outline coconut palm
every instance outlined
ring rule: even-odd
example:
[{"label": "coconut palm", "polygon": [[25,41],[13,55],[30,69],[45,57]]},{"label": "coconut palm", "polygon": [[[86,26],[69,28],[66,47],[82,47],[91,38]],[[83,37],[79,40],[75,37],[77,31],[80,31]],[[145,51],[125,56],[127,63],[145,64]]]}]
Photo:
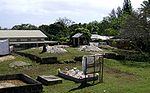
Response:
[{"label": "coconut palm", "polygon": [[146,1],[142,1],[144,2],[140,5],[143,7],[140,8],[141,16],[146,20],[150,18],[150,0]]}]

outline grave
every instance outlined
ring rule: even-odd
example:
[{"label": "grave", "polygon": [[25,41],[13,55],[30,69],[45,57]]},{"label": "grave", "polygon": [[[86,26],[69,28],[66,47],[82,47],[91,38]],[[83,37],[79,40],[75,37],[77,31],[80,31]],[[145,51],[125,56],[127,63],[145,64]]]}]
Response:
[{"label": "grave", "polygon": [[53,75],[46,76],[44,75],[42,76],[38,76],[37,79],[39,81],[43,84],[46,85],[52,85],[62,83],[62,79],[57,77]]},{"label": "grave", "polygon": [[34,80],[28,76],[24,74],[13,74],[11,75],[1,75],[0,78],[0,93],[41,93],[43,88],[41,83],[35,80]]}]

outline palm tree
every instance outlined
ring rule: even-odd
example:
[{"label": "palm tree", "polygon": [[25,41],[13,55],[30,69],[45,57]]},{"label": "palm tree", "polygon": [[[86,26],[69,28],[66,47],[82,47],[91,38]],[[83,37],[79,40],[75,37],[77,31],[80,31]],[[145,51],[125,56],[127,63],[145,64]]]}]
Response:
[{"label": "palm tree", "polygon": [[131,14],[132,12],[132,8],[131,1],[129,0],[124,0],[123,7],[123,12],[126,13]]},{"label": "palm tree", "polygon": [[150,0],[146,1],[142,1],[144,2],[140,5],[142,6],[140,9],[141,15],[147,22],[147,18],[150,18]]}]

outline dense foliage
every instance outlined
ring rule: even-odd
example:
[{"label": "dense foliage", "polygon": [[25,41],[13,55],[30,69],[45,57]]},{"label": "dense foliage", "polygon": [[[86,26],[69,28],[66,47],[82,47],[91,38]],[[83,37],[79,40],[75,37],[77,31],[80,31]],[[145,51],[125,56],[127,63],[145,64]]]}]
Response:
[{"label": "dense foliage", "polygon": [[[63,42],[69,42],[72,35],[78,32],[86,33],[87,38],[89,38],[91,34],[95,34],[111,36],[116,36],[120,38],[118,39],[124,39],[128,40],[131,44],[136,50],[140,50],[142,52],[150,52],[149,45],[150,47],[150,41],[149,37],[150,33],[149,34],[150,24],[150,0],[146,1],[143,1],[140,8],[139,8],[135,11],[134,9],[133,11],[132,5],[130,0],[124,0],[124,2],[122,8],[120,6],[115,10],[116,9],[112,9],[112,10],[108,16],[104,17],[102,21],[98,22],[99,21],[94,21],[87,23],[76,23],[73,21],[65,17],[63,18],[58,18],[54,23],[47,25],[41,25],[38,27],[34,26],[36,25],[26,24],[16,25],[12,27],[12,29],[17,30],[34,30],[38,29],[42,31],[48,36],[48,40],[55,40]],[[0,29],[2,29],[1,26]]]},{"label": "dense foliage", "polygon": [[150,15],[149,17],[150,12],[149,9],[150,9],[149,5],[150,7],[150,2],[148,1],[144,1],[141,8],[139,8],[141,9],[137,11],[139,12],[133,12],[129,15],[127,17],[122,26],[121,35],[120,34],[121,38],[126,39],[131,42],[132,46],[135,46],[133,47],[137,50],[140,50],[141,52],[145,51],[143,52],[149,52],[150,54],[150,48],[149,50],[150,44],[150,38],[149,40],[150,34],[150,21],[149,19]]},{"label": "dense foliage", "polygon": [[22,24],[20,25],[16,25],[12,27],[12,30],[37,30],[39,28],[34,25],[28,24]]}]

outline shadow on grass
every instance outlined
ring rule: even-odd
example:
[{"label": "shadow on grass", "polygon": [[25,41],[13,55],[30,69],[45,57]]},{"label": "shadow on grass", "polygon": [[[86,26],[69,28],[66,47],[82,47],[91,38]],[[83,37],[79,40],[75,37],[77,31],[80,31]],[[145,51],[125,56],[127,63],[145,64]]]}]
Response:
[{"label": "shadow on grass", "polygon": [[150,62],[149,61],[147,62],[143,62],[131,61],[129,61],[123,60],[119,62],[123,65],[125,65],[131,67],[139,67],[137,68],[141,67],[146,68],[146,67],[150,67]]},{"label": "shadow on grass", "polygon": [[68,91],[69,92],[81,89],[92,86],[99,84],[99,83],[92,84],[88,83],[81,83],[81,85],[76,88],[74,88]]}]

